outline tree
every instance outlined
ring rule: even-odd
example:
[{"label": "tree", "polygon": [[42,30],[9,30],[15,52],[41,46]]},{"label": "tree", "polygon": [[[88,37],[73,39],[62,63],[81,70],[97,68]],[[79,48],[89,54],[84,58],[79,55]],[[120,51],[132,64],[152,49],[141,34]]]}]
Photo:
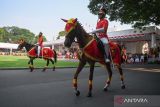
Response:
[{"label": "tree", "polygon": [[59,36],[65,36],[66,34],[66,32],[64,31],[60,31],[59,34]]},{"label": "tree", "polygon": [[[0,28],[0,42],[4,42],[17,43],[18,40],[22,38],[27,42],[33,44],[37,43],[38,38],[38,34],[36,37],[35,34],[30,31],[27,29],[21,28],[14,26],[10,27],[6,27]],[[46,41],[47,41],[46,37],[44,36],[43,35],[43,40]]]},{"label": "tree", "polygon": [[6,27],[0,28],[0,41],[3,42],[17,43],[17,41],[21,38],[25,39],[27,42],[32,43],[30,42],[34,39],[35,35],[34,37],[35,34],[26,29],[21,28],[14,26],[10,27]]},{"label": "tree", "polygon": [[160,0],[90,0],[88,7],[89,8],[91,13],[96,15],[97,14],[99,9],[102,4],[104,4],[107,10],[107,14],[110,16],[109,19],[111,21],[119,21],[123,24],[132,24],[134,28],[135,27],[141,27],[147,25],[153,24],[154,25],[160,25],[160,11],[159,13],[160,5]]},{"label": "tree", "polygon": [[62,37],[66,35],[66,32],[64,31],[60,31],[58,34],[57,38],[55,39],[60,39],[60,37]]},{"label": "tree", "polygon": [[9,34],[5,29],[1,28],[0,29],[0,42],[8,42],[9,40]]}]

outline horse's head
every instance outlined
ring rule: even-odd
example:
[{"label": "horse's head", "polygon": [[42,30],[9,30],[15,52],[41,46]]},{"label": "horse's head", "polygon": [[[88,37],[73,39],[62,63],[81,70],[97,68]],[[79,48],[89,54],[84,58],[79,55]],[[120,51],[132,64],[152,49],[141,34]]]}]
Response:
[{"label": "horse's head", "polygon": [[73,43],[76,36],[76,30],[77,22],[77,18],[75,19],[72,18],[68,20],[62,19],[65,23],[66,22],[65,28],[66,34],[64,44],[66,47],[70,47],[72,43],[72,41]]},{"label": "horse's head", "polygon": [[24,39],[20,39],[18,42],[19,45],[18,46],[17,50],[19,50],[23,49],[24,45],[25,47],[25,43]]}]

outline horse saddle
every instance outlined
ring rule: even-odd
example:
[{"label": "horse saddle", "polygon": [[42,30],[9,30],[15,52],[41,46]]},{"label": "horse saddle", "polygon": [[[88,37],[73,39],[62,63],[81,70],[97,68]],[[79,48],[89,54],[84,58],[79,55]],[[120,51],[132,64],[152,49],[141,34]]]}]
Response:
[{"label": "horse saddle", "polygon": [[[52,50],[53,49],[46,48],[42,48],[40,51],[40,57],[44,56],[42,57],[45,58],[49,58],[49,59],[53,58],[54,54]],[[27,56],[33,57],[37,57],[37,53],[38,55],[37,50],[39,50],[35,47],[33,47],[27,54],[29,55]]]},{"label": "horse saddle", "polygon": [[[104,52],[105,52],[103,44],[99,38],[94,39],[96,38],[92,39],[83,49],[83,54],[85,54],[85,55],[93,60],[100,62],[104,62]],[[120,64],[121,60],[120,51],[119,47],[113,42],[109,42],[110,49],[112,58],[114,63],[116,63]]]}]

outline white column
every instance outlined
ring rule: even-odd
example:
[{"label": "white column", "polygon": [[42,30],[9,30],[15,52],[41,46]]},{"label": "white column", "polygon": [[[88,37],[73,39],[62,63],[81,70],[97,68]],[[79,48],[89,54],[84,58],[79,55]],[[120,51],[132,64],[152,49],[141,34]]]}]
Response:
[{"label": "white column", "polygon": [[52,49],[54,49],[54,43],[52,41],[51,46],[52,44]]},{"label": "white column", "polygon": [[10,48],[10,56],[12,53],[12,48]]},{"label": "white column", "polygon": [[151,48],[155,48],[156,46],[156,35],[155,34],[151,34]]},{"label": "white column", "polygon": [[52,49],[54,49],[54,44],[52,42]]}]

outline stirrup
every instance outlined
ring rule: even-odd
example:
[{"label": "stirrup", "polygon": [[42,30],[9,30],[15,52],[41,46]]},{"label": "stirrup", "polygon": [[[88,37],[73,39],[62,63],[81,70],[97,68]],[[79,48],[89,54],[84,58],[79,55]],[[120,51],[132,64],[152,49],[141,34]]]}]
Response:
[{"label": "stirrup", "polygon": [[105,59],[106,64],[107,63],[111,61],[109,59]]}]

